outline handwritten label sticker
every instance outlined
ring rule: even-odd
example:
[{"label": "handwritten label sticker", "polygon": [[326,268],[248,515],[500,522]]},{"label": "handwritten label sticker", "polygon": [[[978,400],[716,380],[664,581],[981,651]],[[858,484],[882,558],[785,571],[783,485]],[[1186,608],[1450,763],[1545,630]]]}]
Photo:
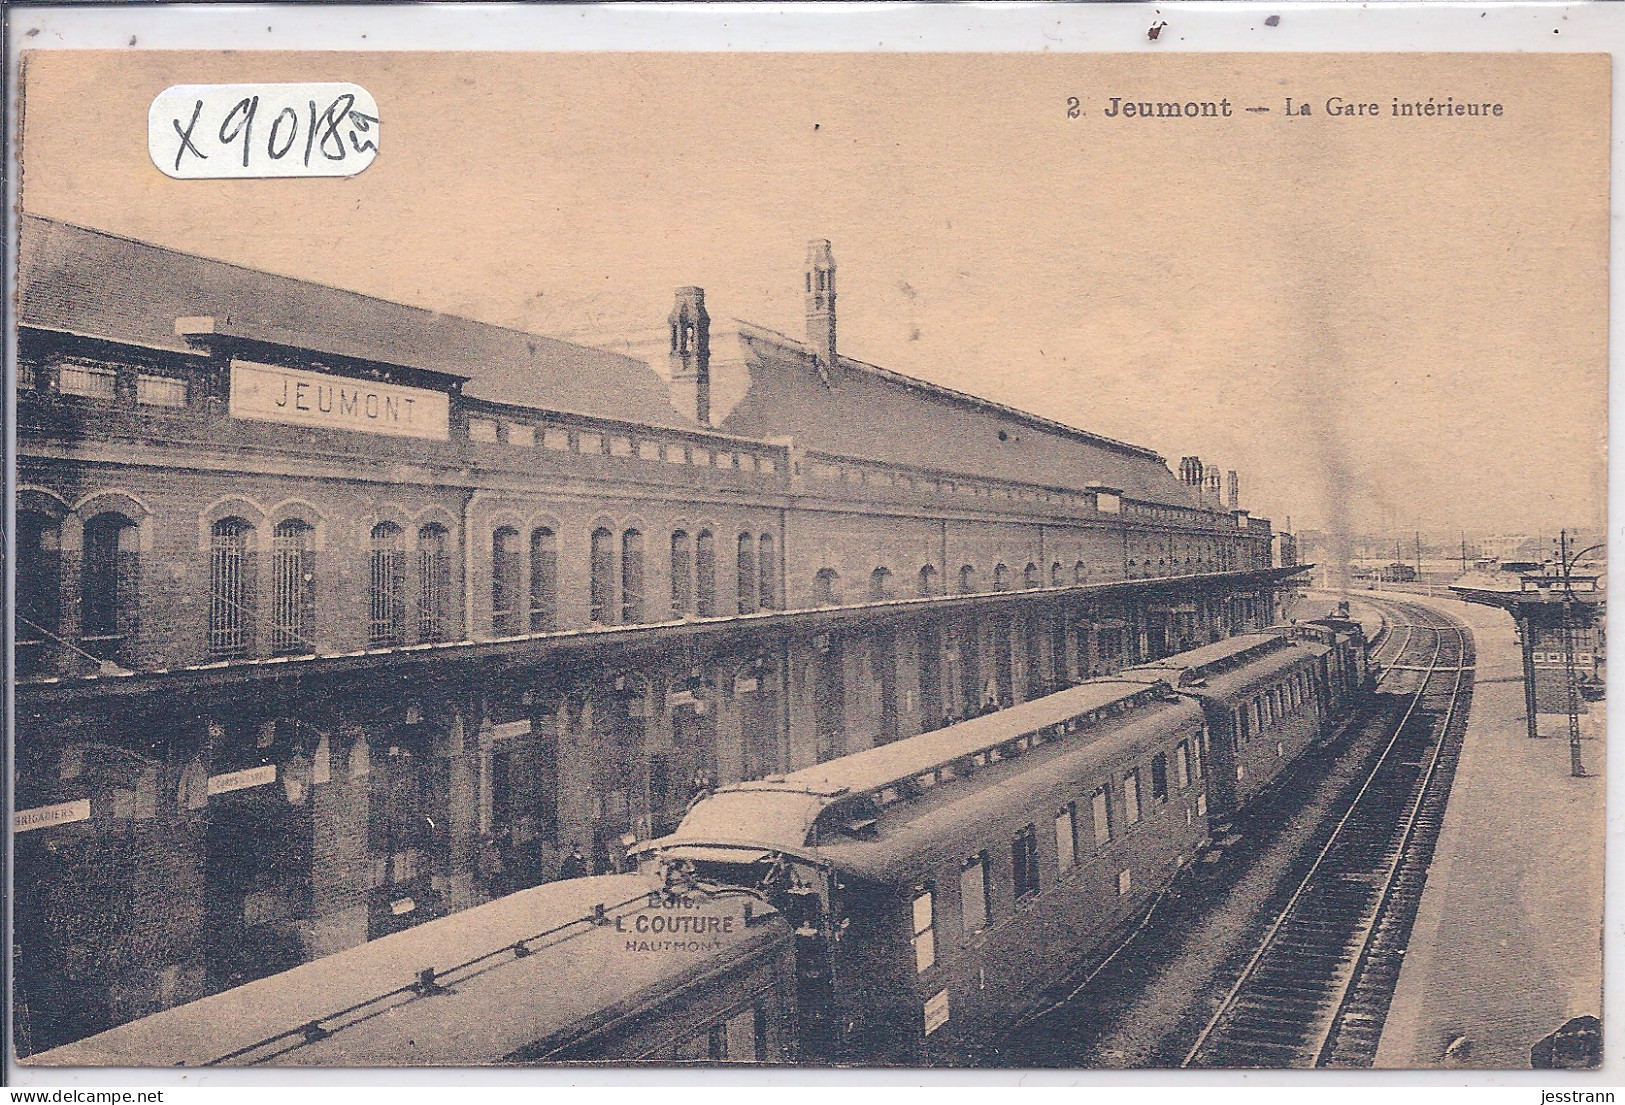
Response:
[{"label": "handwritten label sticker", "polygon": [[149,153],[156,167],[175,179],[250,179],[300,177],[345,177],[357,174],[371,164],[379,152],[379,108],[370,93],[354,83],[176,85],[157,95],[149,110]]}]

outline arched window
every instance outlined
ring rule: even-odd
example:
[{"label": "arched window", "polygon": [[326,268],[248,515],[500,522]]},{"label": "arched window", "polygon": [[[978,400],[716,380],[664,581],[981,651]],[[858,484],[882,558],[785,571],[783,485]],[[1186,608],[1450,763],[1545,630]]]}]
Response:
[{"label": "arched window", "polygon": [[1040,571],[1035,563],[1029,563],[1024,570],[1024,589],[1034,589],[1042,586],[1042,579]]},{"label": "arched window", "polygon": [[272,557],[272,652],[277,655],[314,653],[315,611],[314,588],[315,564],[314,529],[301,519],[287,519],[277,524],[273,530]]},{"label": "arched window", "polygon": [[133,522],[122,514],[106,513],[92,518],[85,526],[82,564],[81,647],[100,659],[111,660],[124,656],[133,641],[137,626],[140,578],[138,529]]},{"label": "arched window", "polygon": [[51,636],[60,633],[60,524],[58,520],[40,512],[19,510],[16,516],[16,656],[19,674],[30,674],[40,666],[51,652]]},{"label": "arched window", "polygon": [[418,640],[426,643],[446,640],[448,636],[448,609],[451,597],[450,574],[449,532],[440,525],[430,524],[422,527],[418,535]]},{"label": "arched window", "polygon": [[1087,577],[1087,569],[1084,562],[1081,560],[1075,563],[1073,571],[1073,580],[1074,584],[1081,584],[1085,582]]},{"label": "arched window", "polygon": [[761,610],[771,610],[777,608],[778,603],[776,582],[777,572],[777,563],[774,551],[775,547],[773,537],[768,534],[762,534],[757,541],[759,570],[758,574],[759,606]]},{"label": "arched window", "polygon": [[703,530],[697,535],[695,555],[696,575],[696,613],[701,617],[712,617],[716,615],[716,580],[714,539],[710,530]]},{"label": "arched window", "polygon": [[514,635],[520,633],[520,580],[521,568],[518,531],[514,527],[505,526],[493,531],[491,559],[492,629],[495,635]]},{"label": "arched window", "polygon": [[918,592],[921,597],[930,597],[939,593],[936,569],[931,565],[921,566],[918,579]]},{"label": "arched window", "polygon": [[834,605],[838,603],[837,587],[839,576],[833,569],[825,568],[819,571],[815,577],[814,584],[814,601],[817,606]]},{"label": "arched window", "polygon": [[752,534],[744,533],[739,535],[737,550],[737,608],[739,614],[750,614],[756,611],[756,575],[757,565],[755,540]]},{"label": "arched window", "polygon": [[557,543],[555,531],[547,527],[538,527],[530,534],[529,565],[529,628],[531,632],[551,632],[556,628],[557,586]]},{"label": "arched window", "polygon": [[211,580],[208,649],[211,658],[226,659],[248,656],[253,653],[257,594],[255,540],[255,527],[242,518],[232,517],[215,522],[211,531]]},{"label": "arched window", "polygon": [[890,579],[891,573],[885,567],[878,567],[870,574],[869,601],[885,601],[890,598]]},{"label": "arched window", "polygon": [[679,530],[672,533],[670,546],[671,564],[670,584],[671,610],[674,617],[686,617],[692,612],[693,596],[693,557],[690,537],[685,531]]},{"label": "arched window", "polygon": [[963,565],[959,571],[959,594],[972,594],[978,591],[977,569],[970,565]]},{"label": "arched window", "polygon": [[994,591],[998,592],[1009,591],[1011,583],[1011,575],[1010,570],[1004,563],[998,563],[995,569],[993,587]]},{"label": "arched window", "polygon": [[615,568],[614,536],[609,529],[601,527],[591,533],[589,556],[589,620],[595,624],[611,624],[613,613],[612,607],[613,575]]},{"label": "arched window", "polygon": [[638,624],[644,620],[644,544],[642,532],[634,528],[624,531],[621,542],[621,624]]},{"label": "arched window", "polygon": [[405,557],[402,528],[392,522],[381,522],[372,528],[370,539],[369,647],[391,647],[405,644]]},{"label": "arched window", "polygon": [[1064,585],[1065,581],[1063,568],[1061,562],[1054,562],[1051,567],[1050,572],[1050,587],[1060,587]]}]

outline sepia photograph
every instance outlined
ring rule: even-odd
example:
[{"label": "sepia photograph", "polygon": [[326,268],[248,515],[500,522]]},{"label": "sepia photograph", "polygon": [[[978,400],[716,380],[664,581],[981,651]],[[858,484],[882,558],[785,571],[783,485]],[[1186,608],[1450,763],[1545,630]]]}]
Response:
[{"label": "sepia photograph", "polygon": [[[11,1040],[16,1075],[41,1085],[76,1068],[769,1068],[1594,1070],[1602,1066],[1611,57],[1605,53],[900,52],[367,49],[61,49],[39,35],[16,55],[12,509]],[[1146,12],[1142,42],[1177,38],[1179,14]]]}]

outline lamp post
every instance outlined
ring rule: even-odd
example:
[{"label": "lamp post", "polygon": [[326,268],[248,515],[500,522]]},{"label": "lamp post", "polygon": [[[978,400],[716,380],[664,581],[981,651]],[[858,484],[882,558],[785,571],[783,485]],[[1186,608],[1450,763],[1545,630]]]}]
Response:
[{"label": "lamp post", "polygon": [[1584,777],[1586,773],[1582,763],[1579,722],[1579,695],[1573,635],[1574,598],[1571,575],[1573,566],[1581,557],[1602,547],[1601,543],[1595,544],[1572,555],[1568,553],[1566,529],[1560,532],[1560,560],[1563,584],[1562,615],[1562,635],[1565,663],[1565,683],[1572,777]]}]

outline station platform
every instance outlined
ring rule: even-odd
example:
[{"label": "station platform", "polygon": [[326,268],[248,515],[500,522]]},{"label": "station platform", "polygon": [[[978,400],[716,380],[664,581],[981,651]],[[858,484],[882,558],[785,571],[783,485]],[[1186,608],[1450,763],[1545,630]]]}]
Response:
[{"label": "station platform", "polygon": [[1531,1047],[1575,1016],[1602,1016],[1605,753],[1600,711],[1586,719],[1589,736],[1582,741],[1585,778],[1572,778],[1565,717],[1540,716],[1541,740],[1526,735],[1520,656],[1510,615],[1490,607],[1406,594],[1463,620],[1474,632],[1477,655],[1474,691],[1465,740],[1437,847],[1374,1065],[1383,1068],[1528,1069]]}]

